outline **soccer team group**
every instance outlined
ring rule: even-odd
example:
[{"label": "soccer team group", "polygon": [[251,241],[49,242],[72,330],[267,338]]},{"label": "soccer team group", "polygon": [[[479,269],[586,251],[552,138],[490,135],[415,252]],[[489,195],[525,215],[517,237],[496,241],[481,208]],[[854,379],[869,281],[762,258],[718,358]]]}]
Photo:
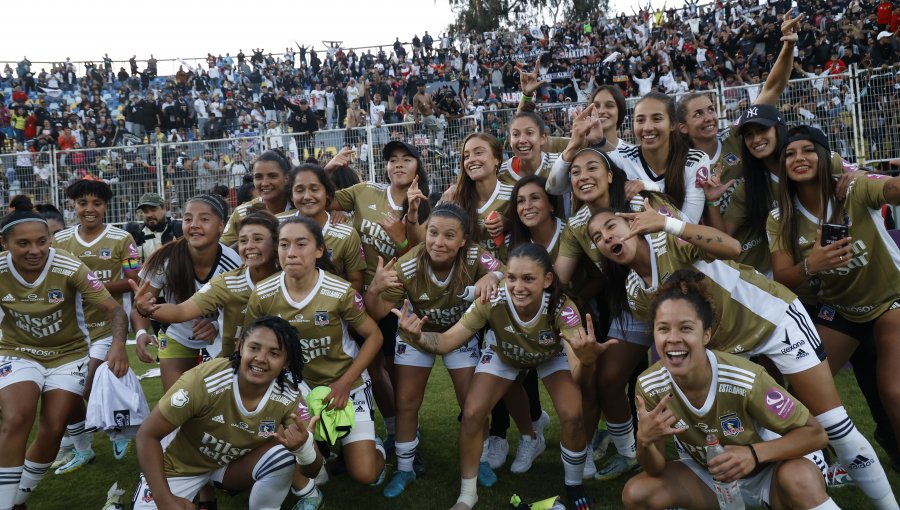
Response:
[{"label": "soccer team group", "polygon": [[[97,370],[123,377],[130,369],[124,341],[132,330],[141,362],[159,363],[164,394],[133,439],[142,471],[133,508],[214,508],[215,488],[249,492],[250,509],[278,509],[291,491],[300,510],[322,507],[323,444],[339,442],[345,470],[359,485],[378,485],[386,498],[400,498],[424,467],[417,455],[419,412],[435,357],[441,355],[458,400],[460,493],[453,510],[476,507],[478,486],[491,487],[510,450],[505,435],[512,419],[521,433],[510,471],[524,473],[544,450],[548,413],[541,408],[536,380],[542,380],[558,418],[567,508],[595,508],[582,480],[630,476],[620,502],[627,508],[718,508],[717,486],[737,480],[746,505],[810,509],[838,508],[826,493],[824,447],[877,509],[897,509],[897,502],[874,448],[853,424],[838,396],[833,377],[860,345],[874,347],[869,367],[887,451],[896,453],[900,411],[900,334],[900,251],[887,234],[879,209],[900,202],[900,178],[862,172],[830,151],[827,136],[812,126],[787,127],[775,106],[792,67],[796,20],[784,20],[782,51],[759,96],[732,127],[721,132],[709,95],[692,94],[678,100],[653,92],[639,99],[633,115],[636,146],[619,139],[626,101],[616,86],[598,86],[566,139],[549,139],[530,97],[541,84],[535,73],[523,73],[521,110],[509,124],[510,159],[497,139],[485,133],[469,134],[460,147],[462,172],[450,190],[431,190],[417,147],[396,140],[383,147],[389,185],[361,182],[336,190],[335,172],[347,172],[350,154],[341,152],[325,168],[307,162],[295,168],[278,150],[258,156],[252,170],[257,197],[231,211],[218,195],[198,194],[183,204],[182,236],[143,256],[130,233],[103,222],[113,191],[102,181],[76,181],[66,189],[79,223],[66,229],[58,216],[20,204],[0,221],[0,331],[0,509],[22,508],[50,469],[62,475],[94,460],[85,411]],[[601,417],[616,452],[596,466],[593,450]],[[652,344],[661,358],[634,381],[635,414],[625,388]],[[159,218],[160,196],[140,199],[145,218]],[[375,435],[374,409],[384,417],[386,439]],[[705,449],[717,441],[725,451],[709,461]],[[673,436],[679,458],[666,458],[666,441]],[[117,439],[113,451],[123,457],[130,440]],[[396,454],[396,470],[385,473],[385,458]],[[40,400],[39,427],[28,444]]]}]

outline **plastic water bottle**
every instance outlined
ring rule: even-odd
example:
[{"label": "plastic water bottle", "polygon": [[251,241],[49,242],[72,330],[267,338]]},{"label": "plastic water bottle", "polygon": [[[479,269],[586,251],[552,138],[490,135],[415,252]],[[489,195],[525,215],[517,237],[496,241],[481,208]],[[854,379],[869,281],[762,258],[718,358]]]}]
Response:
[{"label": "plastic water bottle", "polygon": [[[721,510],[745,510],[745,506],[739,487],[738,481],[726,482],[722,482],[714,480],[716,496]],[[724,449],[719,443],[718,437],[714,434],[708,434],[706,438],[706,457],[707,463],[720,454],[724,453]]]}]

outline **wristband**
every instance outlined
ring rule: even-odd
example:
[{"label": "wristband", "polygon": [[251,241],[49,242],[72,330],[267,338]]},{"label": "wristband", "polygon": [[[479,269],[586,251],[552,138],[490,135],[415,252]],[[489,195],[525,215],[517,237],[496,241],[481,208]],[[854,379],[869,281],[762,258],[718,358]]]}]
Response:
[{"label": "wristband", "polygon": [[712,201],[707,200],[705,204],[709,207],[717,207],[720,205],[721,201],[721,198],[720,200]]},{"label": "wristband", "polygon": [[403,242],[398,245],[396,245],[396,250],[399,252],[403,251],[409,244],[409,240],[407,237]]},{"label": "wristband", "polygon": [[316,460],[317,454],[315,447],[315,442],[313,438],[313,434],[309,433],[305,442],[295,450],[291,452],[294,455],[296,463],[302,466],[306,466],[312,463]]},{"label": "wristband", "polygon": [[522,100],[525,102],[531,102],[532,100],[532,96],[529,96],[523,93],[522,94]]},{"label": "wristband", "polygon": [[136,340],[142,335],[147,334],[147,333],[146,329],[142,328],[135,333],[135,340]]},{"label": "wristband", "polygon": [[810,271],[808,265],[808,258],[805,258],[802,263],[801,267],[804,274],[807,278],[810,278],[816,274]]},{"label": "wristband", "polygon": [[670,217],[666,217],[665,221],[665,225],[663,229],[665,233],[678,237],[680,237],[684,230],[685,226],[685,222],[676,218]]},{"label": "wristband", "polygon": [[408,224],[413,225],[418,225],[418,221],[412,221],[409,214],[407,213],[405,216],[405,220]]},{"label": "wristband", "polygon": [[756,451],[752,444],[747,444],[747,446],[750,450],[752,455],[755,462],[754,470],[755,469],[760,465],[760,463]]}]

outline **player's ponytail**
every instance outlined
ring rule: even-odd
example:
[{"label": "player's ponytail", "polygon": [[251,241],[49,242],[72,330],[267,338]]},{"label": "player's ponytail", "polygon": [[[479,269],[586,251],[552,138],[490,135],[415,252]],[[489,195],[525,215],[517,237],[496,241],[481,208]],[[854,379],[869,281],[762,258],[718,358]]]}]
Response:
[{"label": "player's ponytail", "polygon": [[675,272],[666,279],[652,296],[649,310],[651,319],[651,323],[655,322],[656,312],[661,304],[670,300],[683,300],[690,304],[695,310],[702,323],[705,330],[711,330],[716,320],[716,313],[712,298],[705,284],[705,276],[699,272],[687,269],[683,269]]}]

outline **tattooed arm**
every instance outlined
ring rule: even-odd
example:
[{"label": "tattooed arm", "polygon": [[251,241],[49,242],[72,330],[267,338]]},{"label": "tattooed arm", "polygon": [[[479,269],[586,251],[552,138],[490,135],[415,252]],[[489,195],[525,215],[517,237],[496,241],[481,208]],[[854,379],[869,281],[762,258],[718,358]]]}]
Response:
[{"label": "tattooed arm", "polygon": [[[674,235],[696,246],[705,252],[711,257],[723,260],[733,259],[741,253],[741,245],[737,240],[721,231],[709,226],[690,223],[662,215],[650,206],[649,201],[645,200],[644,211],[637,213],[616,213],[617,216],[623,217],[630,221],[630,233],[625,239],[638,235],[665,231],[671,235]],[[677,231],[669,231],[673,229]]]},{"label": "tattooed arm", "polygon": [[470,340],[475,333],[458,322],[449,329],[443,333],[429,332],[422,332],[422,327],[427,321],[427,317],[420,318],[410,311],[410,304],[408,300],[404,300],[403,308],[391,310],[398,318],[398,327],[401,339],[419,349],[432,354],[446,354],[460,347]]}]

